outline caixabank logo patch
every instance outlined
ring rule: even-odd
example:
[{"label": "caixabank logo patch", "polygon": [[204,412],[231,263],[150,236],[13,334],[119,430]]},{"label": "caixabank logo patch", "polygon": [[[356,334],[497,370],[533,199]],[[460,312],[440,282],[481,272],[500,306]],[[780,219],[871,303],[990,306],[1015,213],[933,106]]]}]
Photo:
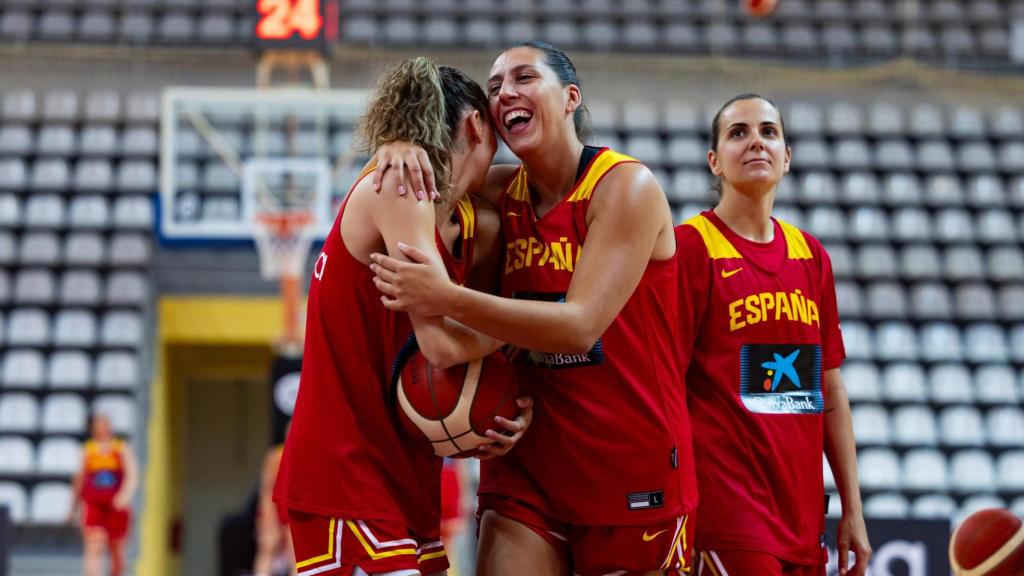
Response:
[{"label": "caixabank logo patch", "polygon": [[749,344],[741,346],[740,361],[741,366],[740,393],[743,403],[751,412],[770,414],[815,414],[823,412],[823,399],[821,383],[821,348],[817,345],[767,344]]}]

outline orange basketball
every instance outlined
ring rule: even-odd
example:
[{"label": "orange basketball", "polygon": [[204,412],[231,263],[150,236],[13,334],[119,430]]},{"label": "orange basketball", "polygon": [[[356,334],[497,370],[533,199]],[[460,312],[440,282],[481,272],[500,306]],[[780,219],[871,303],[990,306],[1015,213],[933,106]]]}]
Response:
[{"label": "orange basketball", "polygon": [[778,0],[742,0],[744,9],[749,14],[756,17],[767,17],[773,12],[777,5]]},{"label": "orange basketball", "polygon": [[953,533],[950,544],[950,560],[954,573],[958,576],[1019,576],[1024,574],[1024,527],[1021,520],[1005,509],[987,509],[976,512],[965,519]]},{"label": "orange basketball", "polygon": [[404,428],[415,437],[429,441],[436,455],[457,458],[478,455],[477,445],[491,442],[485,435],[488,429],[498,429],[493,417],[499,415],[511,419],[519,413],[515,400],[519,394],[518,380],[511,364],[502,353],[497,352],[478,360],[446,369],[441,369],[431,365],[421,353],[417,352],[410,356],[401,369],[397,390],[400,420]]}]

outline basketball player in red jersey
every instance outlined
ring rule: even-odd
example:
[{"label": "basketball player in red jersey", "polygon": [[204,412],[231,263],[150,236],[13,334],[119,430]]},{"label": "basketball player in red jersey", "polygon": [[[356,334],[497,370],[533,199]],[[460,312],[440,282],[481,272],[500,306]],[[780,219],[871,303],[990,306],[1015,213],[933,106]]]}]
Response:
[{"label": "basketball player in red jersey", "polygon": [[[453,285],[433,267],[375,255],[377,283],[389,308],[427,316],[443,315],[528,351],[521,379],[537,403],[532,430],[508,456],[481,464],[479,575],[637,574],[688,571],[695,496],[691,443],[677,343],[677,270],[671,213],[662,189],[646,166],[615,151],[584,146],[580,135],[585,123],[582,95],[573,65],[563,53],[545,43],[533,42],[504,51],[493,65],[487,85],[491,117],[501,137],[524,165],[492,167],[482,195],[499,205],[505,244],[500,297]],[[422,169],[427,162],[420,151],[398,144],[381,149],[377,161]],[[420,263],[427,256],[408,249],[402,253]],[[390,178],[384,195],[394,195]]]},{"label": "basketball player in red jersey", "polygon": [[[487,117],[487,100],[480,87],[457,69],[436,66],[425,58],[415,58],[384,75],[360,125],[360,138],[369,149],[398,138],[413,141],[424,147],[435,163],[441,203],[419,202],[373,192],[369,166],[351,189],[315,263],[309,292],[302,381],[275,488],[275,501],[286,506],[299,576],[414,575],[443,573],[449,565],[439,533],[441,459],[434,456],[431,448],[405,435],[397,421],[391,381],[392,363],[412,332],[425,358],[444,368],[481,357],[497,349],[499,343],[443,318],[391,312],[382,306],[368,266],[371,252],[385,251],[399,256],[402,243],[419,246],[432,267],[451,282],[471,282],[471,264],[495,261],[498,215],[477,209],[464,193],[482,186],[497,144]],[[491,433],[499,447],[487,449],[499,454],[516,442],[529,419],[528,409],[514,421],[501,420],[511,437]],[[497,277],[493,269],[480,271],[483,277]]]},{"label": "basketball player in red jersey", "polygon": [[[849,403],[839,368],[844,356],[830,259],[817,239],[787,223],[771,218],[776,187],[789,168],[791,152],[786,143],[783,120],[777,106],[757,95],[741,95],[726,103],[713,120],[708,161],[712,173],[720,179],[721,202],[713,209],[694,217],[677,228],[682,287],[683,349],[692,354],[687,375],[688,401],[693,426],[700,503],[697,536],[699,576],[751,575],[824,576],[825,562],[822,451],[826,454],[839,487],[843,511],[838,537],[840,573],[863,575],[871,552],[862,515]],[[856,566],[847,570],[847,550],[856,552]]]},{"label": "basketball player in red jersey", "polygon": [[84,444],[82,468],[73,481],[73,501],[69,519],[73,519],[78,510],[79,504],[83,505],[81,528],[84,546],[84,575],[89,576],[100,576],[103,572],[103,556],[105,550],[109,552],[111,576],[119,576],[123,573],[124,565],[123,543],[130,527],[130,507],[137,485],[138,475],[135,457],[130,447],[122,441],[114,437],[109,417],[96,413],[91,419],[91,438]]}]

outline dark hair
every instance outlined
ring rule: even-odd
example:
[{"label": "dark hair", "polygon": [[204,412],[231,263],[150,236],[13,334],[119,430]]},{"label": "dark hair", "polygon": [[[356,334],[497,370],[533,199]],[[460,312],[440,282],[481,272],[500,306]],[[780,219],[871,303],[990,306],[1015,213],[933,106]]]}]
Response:
[{"label": "dark hair", "polygon": [[[709,150],[717,152],[717,145],[720,134],[720,118],[723,112],[734,103],[741,101],[758,99],[768,103],[779,113],[779,121],[783,142],[786,143],[786,135],[784,119],[781,109],[771,100],[765,97],[755,93],[745,93],[733,97],[724,104],[717,112],[712,120],[709,146]],[[722,186],[721,177],[717,177],[712,185],[712,189],[721,197],[722,191]]]},{"label": "dark hair", "polygon": [[361,120],[358,132],[358,149],[371,152],[386,143],[397,141],[413,142],[424,149],[433,167],[437,188],[442,195],[450,193],[448,181],[451,157],[460,118],[467,106],[477,110],[488,121],[488,100],[481,87],[461,70],[446,66],[437,66],[427,58],[417,57],[406,61],[382,75]]},{"label": "dark hair", "polygon": [[[574,84],[579,88],[582,98],[582,86],[575,67],[569,58],[563,51],[548,43],[537,40],[532,40],[508,46],[505,51],[519,47],[530,47],[545,53],[545,63],[553,70],[563,86]],[[582,102],[574,111],[573,119],[577,138],[582,142],[586,141],[591,133],[590,112]]]}]

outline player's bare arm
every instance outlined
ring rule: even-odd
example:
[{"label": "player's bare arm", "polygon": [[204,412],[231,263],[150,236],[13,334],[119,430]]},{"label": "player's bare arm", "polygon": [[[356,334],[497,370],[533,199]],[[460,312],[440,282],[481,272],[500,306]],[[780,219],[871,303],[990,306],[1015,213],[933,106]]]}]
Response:
[{"label": "player's bare arm", "polygon": [[[404,195],[411,189],[418,201],[428,197],[435,200],[438,196],[434,182],[433,170],[424,150],[414,144],[403,142],[392,142],[379,148],[369,163],[376,163],[378,169],[373,176],[374,191]],[[496,205],[500,194],[516,170],[517,166],[511,165],[495,165],[490,167],[484,189],[472,193]]]},{"label": "player's bare arm", "polygon": [[[842,517],[839,524],[837,538],[840,575],[864,576],[872,551],[869,543],[861,505],[859,481],[857,475],[856,452],[849,399],[838,367],[825,372],[825,452],[838,488],[842,505]],[[848,551],[853,551],[857,560],[853,566],[847,566]]]},{"label": "player's bare arm", "polygon": [[129,445],[125,444],[122,449],[123,475],[123,480],[121,488],[118,491],[113,500],[114,507],[118,509],[126,509],[130,507],[138,484],[138,468],[136,459],[133,451]]},{"label": "player's bare arm", "polygon": [[554,353],[581,353],[589,350],[621,310],[639,283],[649,261],[672,257],[675,249],[671,219],[665,196],[653,175],[645,167],[635,164],[626,164],[613,169],[595,191],[588,215],[589,224],[587,238],[564,303],[552,303],[501,298],[444,282],[444,278],[424,264],[427,257],[407,247],[402,251],[416,263],[410,263],[379,254],[372,256],[378,267],[379,287],[386,296],[385,305],[396,310],[414,311],[418,314],[443,314],[517,346]]}]

